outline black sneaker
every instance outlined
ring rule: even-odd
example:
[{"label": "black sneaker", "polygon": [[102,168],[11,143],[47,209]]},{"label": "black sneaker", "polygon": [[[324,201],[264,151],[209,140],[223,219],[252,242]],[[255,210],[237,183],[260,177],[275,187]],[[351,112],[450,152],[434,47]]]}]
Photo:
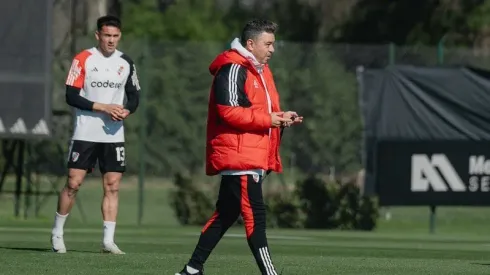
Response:
[{"label": "black sneaker", "polygon": [[187,264],[180,273],[176,273],[175,275],[204,275],[204,271],[202,270],[197,273],[193,274],[189,273],[187,270]]}]

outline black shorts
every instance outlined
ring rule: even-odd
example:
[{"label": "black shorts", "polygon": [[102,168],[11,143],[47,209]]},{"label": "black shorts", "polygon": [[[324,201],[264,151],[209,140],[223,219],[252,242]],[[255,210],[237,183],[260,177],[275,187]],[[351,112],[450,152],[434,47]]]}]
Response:
[{"label": "black shorts", "polygon": [[126,163],[125,160],[125,151],[124,142],[118,143],[102,143],[76,140],[72,140],[70,146],[67,167],[85,170],[91,172],[95,168],[96,162],[98,162],[100,171],[103,174],[107,172],[118,172],[122,173],[125,172]]}]

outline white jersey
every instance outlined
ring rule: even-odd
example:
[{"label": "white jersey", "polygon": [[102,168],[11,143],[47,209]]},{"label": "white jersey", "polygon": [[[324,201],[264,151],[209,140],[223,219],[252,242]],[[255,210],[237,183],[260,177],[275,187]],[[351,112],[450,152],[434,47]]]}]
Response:
[{"label": "white jersey", "polygon": [[[123,105],[125,98],[125,91],[130,85],[140,91],[135,65],[128,56],[117,50],[109,57],[106,57],[95,47],[81,52],[74,58],[65,84],[80,89],[80,95],[85,98],[93,102],[107,104],[116,104]],[[72,140],[77,140],[106,143],[125,142],[123,121],[113,121],[109,115],[104,113],[78,109],[76,107],[76,120]]]}]

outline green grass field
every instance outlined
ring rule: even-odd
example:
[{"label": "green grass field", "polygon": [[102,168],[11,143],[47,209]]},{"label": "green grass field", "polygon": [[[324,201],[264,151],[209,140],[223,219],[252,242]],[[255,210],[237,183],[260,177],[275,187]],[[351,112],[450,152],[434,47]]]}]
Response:
[{"label": "green grass field", "polygon": [[[51,198],[41,210],[39,218],[17,219],[12,217],[13,211],[11,195],[0,195],[0,274],[173,274],[181,269],[195,246],[200,228],[179,226],[168,204],[168,184],[155,180],[149,181],[145,193],[145,212],[142,226],[137,226],[137,195],[136,186],[132,180],[127,180],[121,191],[121,210],[116,233],[116,242],[128,254],[124,255],[108,255],[99,253],[99,246],[102,236],[100,209],[101,190],[97,181],[90,181],[83,188],[79,195],[82,207],[87,217],[86,223],[82,222],[80,208],[74,209],[67,223],[65,237],[68,253],[64,255],[49,252],[50,228],[57,198]],[[380,219],[376,232],[351,232],[308,230],[285,230],[269,229],[268,234],[274,266],[285,275],[298,274],[448,274],[490,274],[490,243],[488,235],[490,224],[490,208],[438,208],[436,234],[428,234],[428,207],[412,208],[391,208],[391,220]],[[211,256],[206,265],[206,274],[259,274],[244,237],[244,230],[238,226],[230,230]]]}]

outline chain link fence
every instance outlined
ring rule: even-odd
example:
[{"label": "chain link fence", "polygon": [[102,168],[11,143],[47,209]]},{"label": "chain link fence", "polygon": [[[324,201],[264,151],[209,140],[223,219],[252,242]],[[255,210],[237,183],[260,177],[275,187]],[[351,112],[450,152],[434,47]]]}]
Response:
[{"label": "chain link fence", "polygon": [[[311,172],[341,175],[355,172],[361,168],[361,131],[360,116],[358,112],[357,87],[355,72],[358,66],[380,68],[394,64],[401,65],[430,66],[444,65],[490,67],[490,54],[487,50],[420,46],[370,45],[336,44],[312,44],[278,41],[275,55],[270,62],[281,97],[282,108],[296,111],[305,116],[305,124],[289,131],[285,136],[281,152],[287,171],[303,174]],[[229,43],[197,42],[175,42],[151,43],[140,40],[124,39],[120,48],[135,60],[142,88],[140,108],[134,116],[128,119],[126,125],[128,164],[129,173],[143,177],[172,177],[176,172],[193,175],[204,174],[205,129],[208,97],[212,78],[207,68],[216,55],[229,47]],[[55,75],[53,95],[55,110],[69,110],[64,101],[64,80],[72,58],[68,53],[56,56],[54,71]],[[78,49],[92,47],[92,39],[81,39],[78,44]],[[66,140],[53,140],[65,144]]]},{"label": "chain link fence", "polygon": [[[333,178],[355,177],[362,168],[362,130],[361,119],[358,109],[358,91],[355,71],[358,66],[380,68],[394,64],[425,66],[447,65],[456,66],[466,65],[490,68],[490,54],[487,50],[475,49],[415,46],[330,44],[312,44],[278,41],[275,54],[270,63],[280,95],[283,110],[295,110],[306,118],[303,125],[286,130],[281,147],[281,153],[285,170],[284,175],[271,177],[285,185],[311,173],[319,173]],[[134,186],[140,183],[140,194],[151,185],[162,185],[171,181],[176,173],[193,176],[204,182],[211,182],[217,179],[204,177],[205,130],[209,90],[212,80],[208,67],[217,54],[229,47],[229,43],[197,42],[171,42],[155,43],[124,37],[120,48],[134,60],[142,89],[139,110],[125,122],[126,132],[127,178],[133,179]],[[72,121],[65,116],[53,117],[56,128],[53,140],[33,142],[29,165],[45,177],[51,174],[59,178],[67,155],[69,134],[72,128]],[[73,57],[70,53],[59,52],[54,63],[53,106],[56,112],[71,111],[65,103],[65,79]],[[78,39],[77,50],[94,46],[94,40],[88,39]],[[156,203],[142,196],[133,196],[134,204],[147,205]],[[47,168],[46,157],[54,164]],[[143,182],[147,183],[143,189]]]}]

